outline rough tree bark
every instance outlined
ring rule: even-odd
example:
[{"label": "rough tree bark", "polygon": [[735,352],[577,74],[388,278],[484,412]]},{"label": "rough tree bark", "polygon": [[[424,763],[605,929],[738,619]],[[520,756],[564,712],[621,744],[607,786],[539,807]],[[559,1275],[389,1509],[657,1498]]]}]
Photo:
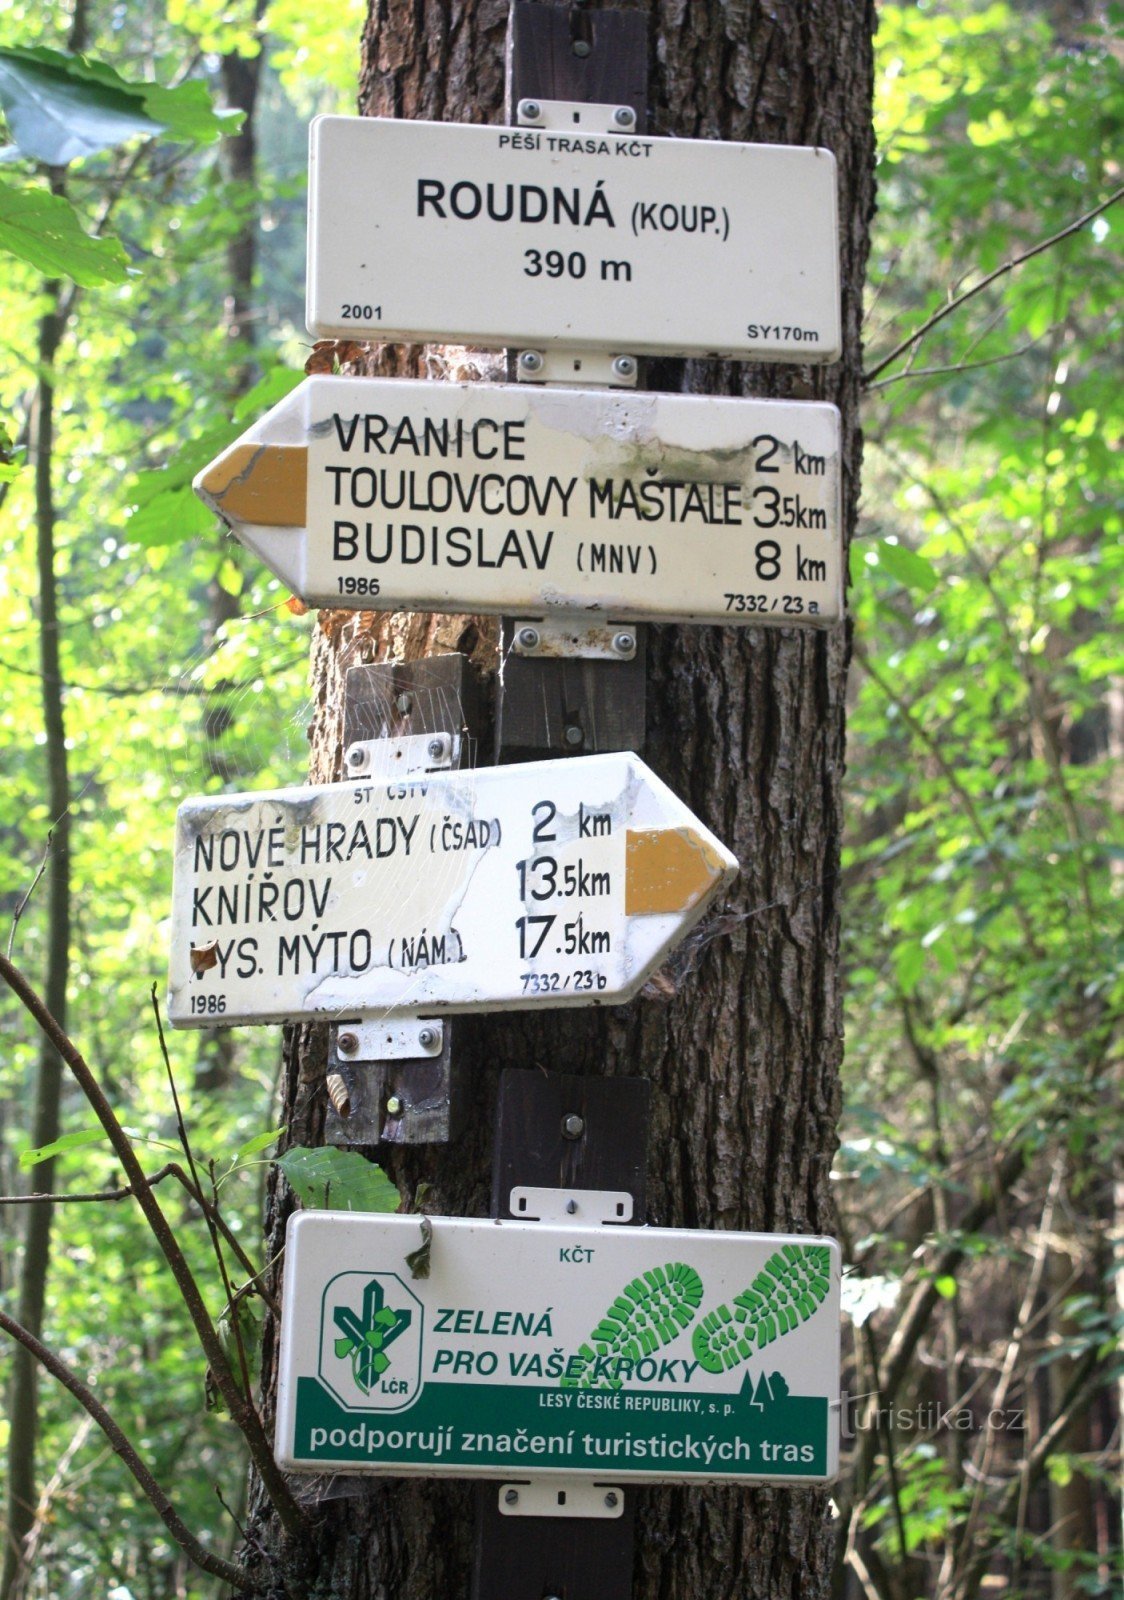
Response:
[{"label": "rough tree bark", "polygon": [[[471,1070],[473,1100],[468,1132],[451,1148],[381,1154],[408,1201],[422,1179],[431,1185],[425,1209],[446,1214],[487,1215],[496,1074],[505,1066],[597,1074],[644,1073],[653,1085],[649,1222],[674,1226],[831,1232],[829,1169],[836,1142],[840,1057],[838,866],[847,638],[845,633],[656,627],[650,632],[647,761],[739,856],[743,870],[720,935],[704,943],[674,996],[611,1009],[535,1014],[457,1021],[457,1052]],[[845,352],[841,362],[821,370],[667,361],[647,364],[648,387],[834,400],[842,410],[845,523],[854,527],[861,446],[858,425],[861,295],[873,190],[871,107],[873,4],[832,0],[639,0],[650,21],[652,133],[828,146],[839,166]],[[785,1490],[641,1490],[635,1595],[809,1600],[828,1591],[832,1537],[825,1492]],[[375,1480],[317,1504],[309,1566],[311,1595],[415,1600],[468,1595],[473,1532],[471,1495],[463,1484]],[[507,0],[373,0],[365,34],[360,103],[363,113],[443,120],[502,122]],[[340,778],[343,672],[360,662],[462,648],[486,674],[495,666],[496,627],[489,619],[321,614],[314,651],[316,717],[311,732],[313,781]],[[305,1026],[286,1042],[286,1120],[292,1142],[322,1142],[326,1030]],[[352,370],[434,374],[417,351],[340,346],[336,353]],[[254,1494],[250,1544],[277,1553],[279,1537],[259,1494]],[[275,1188],[267,1228],[275,1250],[292,1203]],[[275,1383],[276,1334],[266,1336],[264,1373]]]}]

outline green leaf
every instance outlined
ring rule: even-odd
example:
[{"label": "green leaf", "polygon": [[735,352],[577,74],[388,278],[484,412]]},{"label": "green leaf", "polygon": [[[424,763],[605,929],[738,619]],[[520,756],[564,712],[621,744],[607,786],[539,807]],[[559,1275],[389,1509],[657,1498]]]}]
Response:
[{"label": "green leaf", "polygon": [[54,166],[64,166],[137,137],[159,134],[164,127],[145,112],[143,93],[129,88],[114,72],[111,76],[116,82],[94,81],[81,71],[82,64],[51,50],[0,48],[0,100],[12,138],[23,156]]},{"label": "green leaf", "polygon": [[19,188],[0,181],[0,248],[52,277],[66,276],[85,287],[124,281],[128,274],[128,260],[119,241],[111,238],[95,239],[83,232],[73,207],[65,199],[38,188]]},{"label": "green leaf", "polygon": [[256,1135],[241,1146],[236,1153],[235,1162],[238,1163],[251,1158],[267,1148],[277,1140],[285,1131],[285,1125]]},{"label": "green leaf", "polygon": [[306,1207],[367,1212],[395,1212],[400,1202],[398,1191],[381,1169],[356,1152],[330,1147],[313,1148],[293,1147],[278,1158],[278,1164],[299,1199]]},{"label": "green leaf", "polygon": [[931,592],[940,581],[938,572],[928,560],[905,546],[880,539],[878,546],[879,565],[904,586],[924,594]]},{"label": "green leaf", "polygon": [[106,1136],[101,1128],[78,1131],[65,1135],[47,1145],[23,1151],[19,1157],[20,1170],[27,1170],[59,1154],[101,1142]]},{"label": "green leaf", "polygon": [[243,117],[241,112],[215,112],[206,85],[195,79],[171,88],[149,83],[131,83],[106,64],[42,47],[0,49],[0,101],[19,154],[60,167],[139,137],[165,133],[183,142],[205,144],[237,129]]},{"label": "green leaf", "polygon": [[913,994],[925,966],[925,951],[918,941],[908,941],[898,945],[894,951],[894,964],[898,982],[903,993],[908,996]]},{"label": "green leaf", "polygon": [[955,1298],[957,1293],[957,1283],[955,1277],[945,1275],[934,1279],[934,1286],[938,1294],[947,1301]]}]

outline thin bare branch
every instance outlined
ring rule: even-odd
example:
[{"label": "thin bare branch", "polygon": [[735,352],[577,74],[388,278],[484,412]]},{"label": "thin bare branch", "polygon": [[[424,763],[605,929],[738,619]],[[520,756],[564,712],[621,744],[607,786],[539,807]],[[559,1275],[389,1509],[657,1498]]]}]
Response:
[{"label": "thin bare branch", "polygon": [[307,1521],[275,1462],[258,1413],[244,1395],[228,1361],[191,1269],[144,1173],[131,1142],[85,1059],[26,979],[12,963],[0,955],[0,977],[6,982],[66,1063],[101,1122],[133,1188],[142,1210],[171,1270],[229,1414],[242,1433],[265,1488],[288,1535],[299,1539]]},{"label": "thin bare branch", "polygon": [[[224,1289],[246,1398],[253,1403],[253,1390],[249,1364],[243,1343],[237,1310],[215,1219],[219,1207],[212,1168],[211,1178],[212,1198],[210,1206],[204,1204],[203,1210]],[[153,982],[150,994],[160,1048],[172,1097],[180,1143],[187,1159],[195,1192],[202,1198],[202,1186],[189,1138],[160,1015],[157,987]]]},{"label": "thin bare branch", "polygon": [[940,308],[864,375],[864,383],[868,385],[895,360],[921,341],[931,329],[992,284],[1036,256],[1043,253],[1080,230],[1124,197],[1124,186],[1120,186],[1104,201],[1079,217],[1058,232],[1002,264],[969,289]]},{"label": "thin bare branch", "polygon": [[218,1577],[239,1591],[261,1592],[235,1565],[206,1549],[184,1523],[142,1459],[111,1415],[71,1368],[20,1324],[0,1309],[0,1328],[21,1345],[61,1384],[75,1397],[106,1435],[112,1447],[159,1516],[172,1537],[189,1558],[201,1569]]},{"label": "thin bare branch", "polygon": [[[176,1162],[168,1162],[165,1166],[145,1178],[149,1187],[154,1187],[168,1177],[175,1177],[206,1217],[213,1212],[213,1219],[247,1275],[247,1281],[236,1291],[235,1300],[240,1299],[248,1292],[256,1293],[276,1316],[280,1313],[276,1301],[261,1284],[269,1265],[259,1270],[219,1210],[212,1207],[206,1197],[197,1191],[184,1169]],[[137,1196],[132,1185],[117,1188],[83,1192],[32,1193],[23,1195],[0,1195],[0,1206],[47,1204],[90,1203],[114,1203]]]},{"label": "thin bare branch", "polygon": [[7,951],[8,959],[12,958],[14,942],[19,922],[31,900],[37,887],[43,876],[49,863],[53,834],[53,830],[49,830],[47,836],[41,861],[32,881],[16,910],[13,916]]}]

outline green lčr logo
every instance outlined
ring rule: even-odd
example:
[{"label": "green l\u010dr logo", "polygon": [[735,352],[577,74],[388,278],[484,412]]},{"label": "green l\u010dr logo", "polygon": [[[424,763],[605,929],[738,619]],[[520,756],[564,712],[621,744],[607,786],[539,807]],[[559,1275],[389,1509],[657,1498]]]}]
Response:
[{"label": "green l\u010dr logo", "polygon": [[333,1313],[334,1321],[342,1336],[334,1340],[334,1354],[341,1359],[350,1358],[352,1377],[357,1387],[366,1395],[391,1365],[391,1359],[386,1353],[387,1348],[412,1324],[411,1310],[395,1310],[386,1306],[384,1290],[378,1278],[372,1278],[363,1291],[361,1310],[359,1316],[347,1305],[336,1305]]}]

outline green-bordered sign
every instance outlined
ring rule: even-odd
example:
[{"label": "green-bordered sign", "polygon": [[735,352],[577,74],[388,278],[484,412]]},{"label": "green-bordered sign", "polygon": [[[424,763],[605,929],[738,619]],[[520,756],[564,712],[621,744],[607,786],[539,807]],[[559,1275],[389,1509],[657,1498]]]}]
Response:
[{"label": "green-bordered sign", "polygon": [[440,1476],[537,1476],[547,1473],[654,1481],[825,1481],[838,1472],[840,1264],[837,1243],[825,1238],[432,1218],[426,1275],[414,1277],[423,1237],[420,1218],[319,1212],[298,1215],[288,1225],[276,1453],[285,1468]]}]

